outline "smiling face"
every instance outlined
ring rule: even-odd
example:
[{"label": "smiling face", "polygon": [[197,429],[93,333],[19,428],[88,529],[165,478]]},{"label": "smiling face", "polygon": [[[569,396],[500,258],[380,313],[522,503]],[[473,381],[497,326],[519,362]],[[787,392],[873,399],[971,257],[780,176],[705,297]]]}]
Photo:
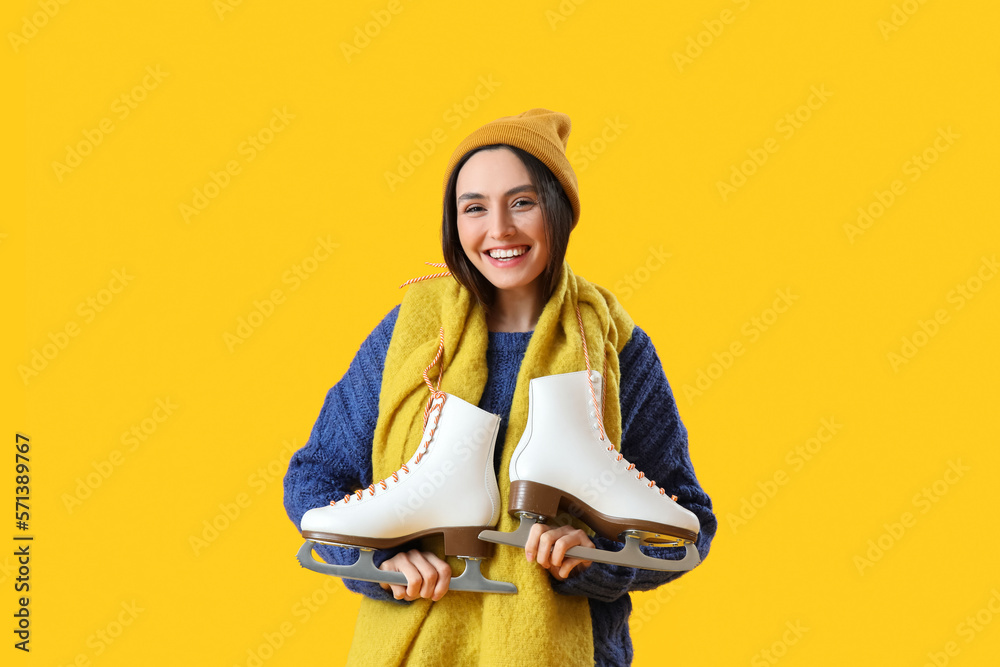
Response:
[{"label": "smiling face", "polygon": [[538,195],[523,163],[512,151],[503,148],[478,151],[465,163],[458,175],[456,185],[458,234],[465,254],[486,279],[499,290],[522,291],[526,292],[539,290],[539,279],[546,267],[549,257],[544,218]]}]

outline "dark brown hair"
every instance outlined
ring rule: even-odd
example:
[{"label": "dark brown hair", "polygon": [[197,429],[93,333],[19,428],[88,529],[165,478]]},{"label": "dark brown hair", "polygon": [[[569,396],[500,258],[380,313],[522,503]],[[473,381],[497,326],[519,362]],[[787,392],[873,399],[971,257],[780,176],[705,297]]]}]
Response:
[{"label": "dark brown hair", "polygon": [[534,156],[522,149],[505,144],[491,144],[471,151],[462,157],[451,172],[445,191],[443,206],[442,235],[442,248],[445,261],[453,276],[475,296],[488,314],[495,304],[496,289],[469,260],[460,242],[457,224],[457,178],[462,167],[477,152],[485,150],[509,149],[521,160],[529,174],[529,178],[537,193],[542,211],[549,254],[547,265],[541,275],[544,302],[548,301],[559,281],[573,223],[573,212],[571,204],[560,183],[548,168]]}]

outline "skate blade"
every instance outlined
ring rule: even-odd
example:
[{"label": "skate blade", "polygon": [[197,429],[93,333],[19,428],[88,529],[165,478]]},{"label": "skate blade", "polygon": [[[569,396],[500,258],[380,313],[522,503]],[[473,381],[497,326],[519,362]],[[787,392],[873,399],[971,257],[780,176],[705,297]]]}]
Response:
[{"label": "skate blade", "polygon": [[678,560],[674,560],[655,558],[642,553],[639,548],[642,543],[641,539],[632,535],[627,535],[624,549],[616,552],[581,546],[573,547],[566,551],[566,556],[597,562],[619,565],[628,567],[661,571],[689,571],[700,563],[700,556],[693,542],[685,542],[685,558]]},{"label": "skate blade", "polygon": [[[361,547],[347,547],[360,549],[359,559],[352,565],[334,565],[318,561],[314,558],[312,550],[316,543],[311,541],[306,541],[299,550],[296,557],[302,567],[323,574],[349,579],[406,586],[407,582],[405,575],[399,572],[382,571],[375,567],[373,560],[374,550]],[[449,590],[456,591],[513,594],[517,593],[517,587],[512,583],[487,579],[481,573],[481,559],[461,557],[465,563],[465,569],[459,577],[453,578],[449,584]]]},{"label": "skate blade", "polygon": [[448,587],[450,591],[480,592],[487,593],[515,594],[519,591],[513,583],[491,580],[484,577],[481,571],[481,558],[468,558],[459,556],[465,563],[465,568],[460,576],[451,580]]},{"label": "skate blade", "polygon": [[379,570],[374,564],[373,560],[374,550],[362,547],[351,547],[360,549],[359,559],[353,565],[335,565],[317,561],[314,557],[312,551],[316,543],[312,541],[306,541],[298,551],[296,557],[302,567],[320,573],[342,578],[380,583],[406,585],[407,581],[405,575],[399,572],[391,572]]},{"label": "skate blade", "polygon": [[520,523],[516,531],[512,532],[505,532],[493,530],[484,530],[479,533],[479,539],[493,543],[511,546],[518,547],[523,549],[527,541],[532,526],[538,522],[544,523],[544,517],[527,513],[519,514]]}]

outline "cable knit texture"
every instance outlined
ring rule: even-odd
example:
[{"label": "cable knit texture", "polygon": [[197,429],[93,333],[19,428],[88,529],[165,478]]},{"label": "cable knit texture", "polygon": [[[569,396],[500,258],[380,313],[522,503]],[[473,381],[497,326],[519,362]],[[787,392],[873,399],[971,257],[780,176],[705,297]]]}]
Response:
[{"label": "cable knit texture", "polygon": [[[307,444],[293,455],[284,481],[286,512],[297,528],[304,512],[372,483],[371,452],[384,364],[400,306],[396,306],[362,344],[344,377],[328,392]],[[709,496],[700,488],[689,457],[686,430],[680,420],[674,399],[651,339],[637,326],[620,354],[622,426],[621,452],[659,486],[678,496],[678,502],[698,516],[701,526],[697,546],[703,561],[707,556],[717,525]],[[550,577],[553,590],[559,594],[589,597],[595,665],[626,665],[632,662],[632,647],[627,625],[632,606],[627,592],[651,590],[683,574],[593,563],[590,567],[562,582]],[[517,376],[532,333],[490,333],[486,359],[489,376],[478,407],[502,416],[497,442],[503,443]],[[391,604],[403,604],[375,583],[343,580],[348,589]],[[328,562],[349,565],[357,559],[359,550],[317,545],[317,553]],[[683,558],[682,549],[643,547],[644,553],[661,558]],[[376,565],[412,544],[374,552]],[[618,550],[623,545],[594,535],[593,542],[600,548]],[[498,466],[503,451],[498,446],[495,459]]]}]

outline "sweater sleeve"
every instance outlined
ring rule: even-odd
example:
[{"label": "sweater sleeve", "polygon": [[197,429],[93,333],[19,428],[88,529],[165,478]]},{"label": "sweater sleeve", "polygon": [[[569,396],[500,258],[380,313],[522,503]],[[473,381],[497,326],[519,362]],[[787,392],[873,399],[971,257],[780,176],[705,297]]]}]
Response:
[{"label": "sweater sleeve", "polygon": [[[385,359],[399,309],[397,305],[364,341],[341,380],[328,391],[322,408],[307,443],[292,456],[284,481],[284,503],[287,514],[297,529],[306,510],[321,506],[372,483],[372,467],[371,456],[374,432],[378,417],[379,397]],[[315,550],[328,563],[346,565],[355,563],[360,550],[317,544]],[[378,583],[343,579],[348,589],[374,599],[395,601],[390,591],[383,590]],[[376,567],[395,554],[397,550],[375,550],[373,559]]]},{"label": "sweater sleeve", "polygon": [[[696,546],[702,561],[706,558],[718,525],[710,499],[698,483],[688,451],[687,431],[680,419],[674,398],[660,361],[648,335],[637,326],[619,356],[621,373],[622,438],[621,451],[627,459],[669,494],[677,495],[678,503],[698,516],[700,525]],[[553,589],[560,594],[586,596],[604,602],[612,602],[630,591],[650,590],[681,576],[684,572],[668,572],[634,568],[594,562],[582,572],[562,581],[551,578]],[[676,547],[641,547],[642,552],[655,558],[682,559],[685,551]],[[615,551],[622,549],[624,544],[595,535],[592,540],[597,548]]]}]

